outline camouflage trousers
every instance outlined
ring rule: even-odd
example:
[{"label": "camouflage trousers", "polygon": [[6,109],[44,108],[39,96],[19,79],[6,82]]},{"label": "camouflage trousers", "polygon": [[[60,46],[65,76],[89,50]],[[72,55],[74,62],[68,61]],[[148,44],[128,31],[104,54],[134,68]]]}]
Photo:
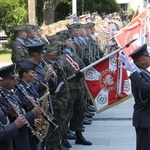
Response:
[{"label": "camouflage trousers", "polygon": [[64,124],[64,120],[66,112],[65,111],[57,110],[54,109],[54,119],[53,121],[59,126],[55,131],[50,125],[47,136],[46,137],[46,150],[58,150],[58,146],[60,145],[60,141],[62,137],[62,130],[64,127],[63,128]]},{"label": "camouflage trousers", "polygon": [[[66,118],[64,121],[65,121],[64,126],[67,126],[63,128],[68,129],[67,127],[68,127],[67,125],[69,124],[70,120],[72,120],[73,128],[72,126],[73,130],[78,131],[82,131],[83,124],[84,112],[84,104],[85,106],[84,99],[84,93],[83,91],[85,90],[81,89],[77,89],[73,90],[70,90],[69,106]],[[69,130],[64,131],[66,130],[63,131],[67,132]]]}]

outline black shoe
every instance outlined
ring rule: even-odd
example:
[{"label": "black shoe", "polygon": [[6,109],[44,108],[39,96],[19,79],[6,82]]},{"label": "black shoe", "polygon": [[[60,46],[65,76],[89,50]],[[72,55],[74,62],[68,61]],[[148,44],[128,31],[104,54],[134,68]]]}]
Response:
[{"label": "black shoe", "polygon": [[90,112],[87,108],[86,112],[89,113],[89,114],[94,116],[96,114],[94,112]]},{"label": "black shoe", "polygon": [[75,144],[88,145],[92,145],[92,143],[91,142],[86,140],[83,136],[82,133],[78,133],[80,134],[76,134],[76,138],[77,136],[75,143]]},{"label": "black shoe", "polygon": [[92,122],[92,118],[88,118],[84,116],[84,120],[85,119],[89,121]]},{"label": "black shoe", "polygon": [[68,148],[64,147],[60,145],[58,146],[58,150],[71,150]]},{"label": "black shoe", "polygon": [[63,135],[61,143],[61,146],[67,148],[71,148],[72,147],[68,140],[66,135]]},{"label": "black shoe", "polygon": [[68,130],[67,137],[67,139],[74,140],[76,139],[76,137],[75,133],[74,133],[70,130]]},{"label": "black shoe", "polygon": [[80,132],[84,132],[85,130],[86,129],[82,127],[82,131]]},{"label": "black shoe", "polygon": [[91,113],[85,112],[84,116],[87,118],[93,118],[93,115],[89,114]]},{"label": "black shoe", "polygon": [[92,107],[94,109],[96,108],[94,106],[89,104],[88,106]]},{"label": "black shoe", "polygon": [[88,106],[87,110],[91,112],[95,112],[95,109],[89,106]]},{"label": "black shoe", "polygon": [[91,123],[92,122],[84,118],[83,120],[83,124],[86,125],[90,125]]}]

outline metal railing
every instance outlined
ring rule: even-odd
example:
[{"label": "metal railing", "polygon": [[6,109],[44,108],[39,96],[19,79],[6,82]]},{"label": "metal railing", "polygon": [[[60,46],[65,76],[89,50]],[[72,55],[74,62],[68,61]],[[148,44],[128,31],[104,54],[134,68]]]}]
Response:
[{"label": "metal railing", "polygon": [[0,45],[2,43],[6,43],[8,38],[8,36],[6,35],[4,30],[0,30]]}]

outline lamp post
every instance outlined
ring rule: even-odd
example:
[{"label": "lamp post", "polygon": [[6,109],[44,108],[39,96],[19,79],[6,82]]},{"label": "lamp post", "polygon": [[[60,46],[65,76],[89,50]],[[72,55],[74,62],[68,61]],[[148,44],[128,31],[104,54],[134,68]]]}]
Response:
[{"label": "lamp post", "polygon": [[72,14],[77,14],[77,1],[76,0],[72,0]]}]

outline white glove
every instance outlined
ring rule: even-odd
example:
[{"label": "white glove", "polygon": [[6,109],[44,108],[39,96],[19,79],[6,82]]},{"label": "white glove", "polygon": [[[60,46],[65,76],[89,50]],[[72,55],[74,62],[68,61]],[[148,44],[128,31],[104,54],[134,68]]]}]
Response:
[{"label": "white glove", "polygon": [[138,73],[142,72],[141,71],[133,62],[131,62],[132,64],[135,68]]},{"label": "white glove", "polygon": [[132,72],[136,71],[135,64],[131,63],[128,59],[128,57],[123,53],[125,52],[121,51],[119,53],[119,58],[118,58],[122,63],[123,61],[124,65],[120,65],[119,67],[129,71],[130,73],[134,73]]}]

